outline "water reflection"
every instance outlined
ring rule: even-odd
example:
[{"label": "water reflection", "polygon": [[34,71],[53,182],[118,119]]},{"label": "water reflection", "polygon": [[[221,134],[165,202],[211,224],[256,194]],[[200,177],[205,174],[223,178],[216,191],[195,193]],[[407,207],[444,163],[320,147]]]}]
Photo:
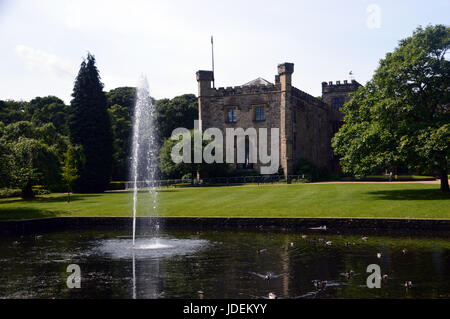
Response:
[{"label": "water reflection", "polygon": [[133,257],[132,255],[133,259],[132,261],[133,273],[133,299],[136,299],[136,276],[135,259],[135,253],[133,250]]},{"label": "water reflection", "polygon": [[[371,235],[363,240],[364,234],[340,235],[322,231],[315,233],[224,232],[210,231],[199,233],[183,231],[171,231],[157,239],[142,237],[136,241],[136,249],[132,249],[131,238],[124,236],[125,232],[103,231],[66,232],[43,234],[38,238],[32,236],[3,238],[0,242],[0,265],[3,275],[0,279],[0,297],[15,298],[199,298],[416,298],[450,298],[449,273],[445,270],[450,269],[450,244],[447,236],[427,237]],[[369,264],[379,264],[384,277],[380,289],[369,289],[366,285],[367,276],[366,269]],[[81,289],[68,289],[66,285],[66,266],[72,263],[78,264],[82,272]],[[406,289],[405,284],[408,280],[412,282],[412,288]]]}]

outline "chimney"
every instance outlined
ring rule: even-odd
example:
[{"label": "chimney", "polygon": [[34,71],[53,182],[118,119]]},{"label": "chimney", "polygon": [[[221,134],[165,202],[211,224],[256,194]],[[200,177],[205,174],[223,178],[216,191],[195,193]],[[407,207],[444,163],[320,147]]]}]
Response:
[{"label": "chimney", "polygon": [[212,82],[214,78],[213,71],[208,71],[200,70],[196,72],[196,74],[198,85],[198,97],[208,95],[210,94],[208,94],[212,87]]},{"label": "chimney", "polygon": [[294,71],[294,64],[292,63],[286,63],[288,62],[281,64],[278,65],[278,74],[280,78],[281,88],[282,92],[288,89],[290,89],[292,82],[292,74]]}]

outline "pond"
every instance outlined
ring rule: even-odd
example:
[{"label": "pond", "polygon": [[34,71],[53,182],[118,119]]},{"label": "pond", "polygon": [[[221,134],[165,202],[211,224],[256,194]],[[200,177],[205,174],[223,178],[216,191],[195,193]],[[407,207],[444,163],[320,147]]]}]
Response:
[{"label": "pond", "polygon": [[[450,298],[450,242],[446,235],[426,236],[372,234],[368,235],[363,233],[339,234],[326,231],[287,232],[247,231],[191,231],[171,230],[163,232],[157,240],[143,235],[137,238],[136,247],[132,249],[130,233],[124,230],[96,230],[64,231],[34,235],[1,237],[0,246],[0,298],[220,298],[267,298],[271,292],[279,298]],[[382,275],[386,274],[388,278],[381,281],[381,288],[368,289],[366,282],[368,275],[366,267],[371,264],[379,264]],[[79,265],[81,273],[81,288],[68,289],[67,280],[71,273],[66,271],[69,264]],[[406,281],[412,281],[412,287],[405,288]]]}]

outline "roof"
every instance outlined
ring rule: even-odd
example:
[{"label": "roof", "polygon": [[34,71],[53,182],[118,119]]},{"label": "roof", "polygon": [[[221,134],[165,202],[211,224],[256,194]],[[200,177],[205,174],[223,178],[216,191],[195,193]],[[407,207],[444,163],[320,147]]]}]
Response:
[{"label": "roof", "polygon": [[266,80],[260,77],[258,77],[258,78],[251,81],[247,83],[243,84],[243,86],[250,86],[273,85],[273,84]]}]

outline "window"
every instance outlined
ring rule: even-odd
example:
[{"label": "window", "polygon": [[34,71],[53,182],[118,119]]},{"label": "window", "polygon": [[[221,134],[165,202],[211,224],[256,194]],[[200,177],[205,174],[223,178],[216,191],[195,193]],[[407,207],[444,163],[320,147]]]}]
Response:
[{"label": "window", "polygon": [[255,120],[258,121],[264,121],[265,119],[264,107],[256,107],[255,110]]},{"label": "window", "polygon": [[345,98],[343,97],[334,97],[332,100],[332,107],[337,110],[341,108],[345,103]]},{"label": "window", "polygon": [[235,108],[230,108],[228,109],[227,110],[227,115],[226,122],[231,123],[236,123],[237,121],[237,109]]}]

